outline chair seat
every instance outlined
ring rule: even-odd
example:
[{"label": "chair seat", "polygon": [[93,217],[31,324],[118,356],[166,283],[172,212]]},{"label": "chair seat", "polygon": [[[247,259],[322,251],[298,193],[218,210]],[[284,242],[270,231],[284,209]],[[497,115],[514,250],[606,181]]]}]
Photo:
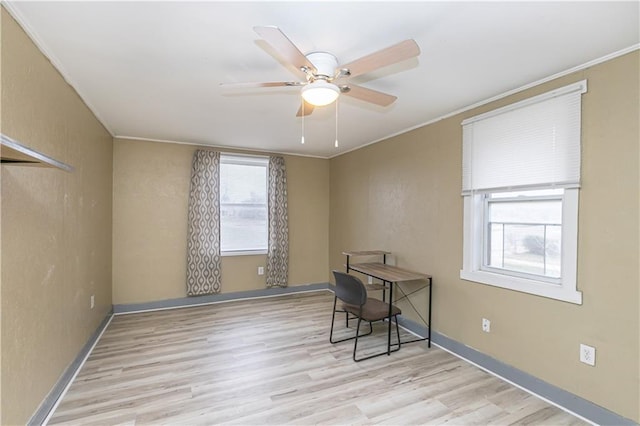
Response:
[{"label": "chair seat", "polygon": [[[366,321],[378,321],[388,317],[389,313],[389,304],[378,299],[374,298],[367,298],[366,302],[362,307],[362,313],[361,318]],[[356,305],[352,305],[345,303],[342,304],[342,309],[354,315],[359,315],[360,307]],[[392,307],[392,315],[401,315],[401,310],[393,304]]]}]

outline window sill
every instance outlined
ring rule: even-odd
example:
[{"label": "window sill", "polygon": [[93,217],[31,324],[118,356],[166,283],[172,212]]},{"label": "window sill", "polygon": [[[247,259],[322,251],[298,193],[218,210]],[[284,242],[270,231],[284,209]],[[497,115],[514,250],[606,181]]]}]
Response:
[{"label": "window sill", "polygon": [[239,250],[237,251],[222,251],[221,254],[222,257],[241,256],[261,255],[265,255],[269,252],[266,250]]},{"label": "window sill", "polygon": [[460,270],[460,278],[464,280],[485,284],[507,289],[540,296],[553,299],[580,305],[582,304],[582,293],[566,286],[559,285],[546,282],[504,275],[482,271],[470,271]]}]

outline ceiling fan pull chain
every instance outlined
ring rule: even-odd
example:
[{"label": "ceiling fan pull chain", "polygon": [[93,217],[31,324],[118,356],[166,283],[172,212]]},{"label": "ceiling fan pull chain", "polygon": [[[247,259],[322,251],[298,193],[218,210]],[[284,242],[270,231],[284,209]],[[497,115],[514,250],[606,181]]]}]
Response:
[{"label": "ceiling fan pull chain", "polygon": [[335,148],[338,148],[338,106],[339,100],[336,100],[335,105],[335,111],[336,115],[335,120],[335,145],[334,143]]},{"label": "ceiling fan pull chain", "polygon": [[302,129],[301,144],[303,144],[305,143],[304,136],[304,130],[305,112],[305,103],[303,98],[301,96],[301,102],[302,114],[301,119],[302,117]]}]

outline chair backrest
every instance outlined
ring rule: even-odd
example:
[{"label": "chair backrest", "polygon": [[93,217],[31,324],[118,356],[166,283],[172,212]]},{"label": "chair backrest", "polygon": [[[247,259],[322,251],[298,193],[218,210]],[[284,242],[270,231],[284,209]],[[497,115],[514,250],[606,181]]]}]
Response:
[{"label": "chair backrest", "polygon": [[367,299],[367,294],[365,286],[360,279],[352,275],[342,272],[334,270],[333,273],[335,278],[336,284],[335,294],[339,299],[348,304],[353,305],[360,306],[365,304]]}]

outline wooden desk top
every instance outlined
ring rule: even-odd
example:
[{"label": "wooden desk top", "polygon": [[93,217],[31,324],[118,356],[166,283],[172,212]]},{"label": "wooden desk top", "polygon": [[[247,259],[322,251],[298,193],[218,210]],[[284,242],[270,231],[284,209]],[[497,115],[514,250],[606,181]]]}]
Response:
[{"label": "wooden desk top", "polygon": [[378,263],[359,263],[355,264],[350,264],[349,269],[374,277],[387,282],[399,282],[430,279],[430,275],[420,273],[400,268],[395,266]]},{"label": "wooden desk top", "polygon": [[342,252],[343,255],[350,256],[365,256],[382,255],[386,255],[391,254],[391,252],[379,250],[371,250],[369,251],[346,251]]}]

